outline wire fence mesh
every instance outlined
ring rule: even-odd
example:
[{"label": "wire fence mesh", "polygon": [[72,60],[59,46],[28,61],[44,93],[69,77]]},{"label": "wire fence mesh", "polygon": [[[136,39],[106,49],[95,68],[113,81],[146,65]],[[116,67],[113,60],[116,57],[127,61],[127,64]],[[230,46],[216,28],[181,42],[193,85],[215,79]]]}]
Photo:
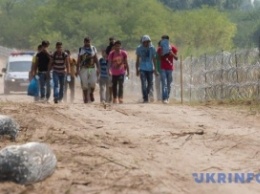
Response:
[{"label": "wire fence mesh", "polygon": [[[215,55],[211,55],[205,54],[199,57],[194,57],[190,56],[183,61],[183,98],[184,102],[202,102],[214,100],[214,101],[231,100],[255,100],[260,99],[260,64],[259,49],[244,49],[232,53],[224,51],[220,52]],[[141,89],[140,78],[135,76],[134,60],[130,60],[130,67],[131,71],[130,75],[130,79],[126,85],[128,93],[135,94],[141,99]],[[180,60],[175,63],[176,68],[173,74],[174,80],[172,85],[171,98],[180,101],[181,99],[181,80]]]},{"label": "wire fence mesh", "polygon": [[[196,58],[192,57],[193,56],[186,58],[183,62],[183,87],[184,101],[190,101],[201,102],[214,100],[218,101],[227,100],[255,100],[260,98],[260,61],[258,49],[250,49],[248,50],[241,50],[231,53],[223,51],[215,55],[208,55],[206,54]],[[175,74],[176,76],[174,86],[173,97],[180,100],[180,86],[181,84],[179,80],[180,74],[180,69],[177,63]]]}]

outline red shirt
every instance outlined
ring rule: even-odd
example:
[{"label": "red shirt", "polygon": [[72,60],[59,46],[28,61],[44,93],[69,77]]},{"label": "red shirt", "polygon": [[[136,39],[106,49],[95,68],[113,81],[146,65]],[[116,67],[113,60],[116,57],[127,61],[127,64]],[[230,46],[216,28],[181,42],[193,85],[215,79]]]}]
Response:
[{"label": "red shirt", "polygon": [[[160,57],[161,65],[161,69],[166,70],[174,70],[174,57],[171,55],[165,55],[167,56],[162,56]],[[175,54],[177,54],[178,51],[176,47],[172,45],[171,48],[172,52]],[[160,56],[162,52],[162,48],[160,46],[157,51],[158,55]]]}]

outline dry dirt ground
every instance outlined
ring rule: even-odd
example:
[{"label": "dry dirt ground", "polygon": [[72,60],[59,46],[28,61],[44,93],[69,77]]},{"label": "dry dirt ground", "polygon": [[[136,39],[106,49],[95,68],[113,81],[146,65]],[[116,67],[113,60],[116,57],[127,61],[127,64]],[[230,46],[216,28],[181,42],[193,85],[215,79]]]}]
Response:
[{"label": "dry dirt ground", "polygon": [[[163,105],[159,103],[141,104],[134,98],[129,96],[125,97],[126,102],[122,105],[113,105],[105,107],[97,103],[84,105],[81,101],[80,90],[74,104],[52,104],[34,103],[32,98],[19,94],[15,94],[7,96],[0,95],[0,114],[12,115],[20,125],[21,129],[17,142],[11,142],[7,139],[0,140],[0,148],[13,144],[20,144],[32,141],[44,142],[49,144],[56,154],[58,161],[57,169],[51,177],[40,183],[28,186],[23,186],[12,183],[0,183],[0,194],[70,194],[101,193],[121,193],[196,194],[218,194],[231,193],[242,194],[246,193],[250,194],[259,193],[260,185],[256,182],[241,184],[198,184],[193,180],[192,173],[197,172],[223,172],[227,173],[238,172],[251,172],[258,173],[260,164],[259,159],[260,135],[258,131],[260,127],[259,116],[251,113],[247,108],[216,106],[183,106],[175,104]],[[2,94],[2,83],[0,87]],[[191,134],[198,131],[198,134]]]}]

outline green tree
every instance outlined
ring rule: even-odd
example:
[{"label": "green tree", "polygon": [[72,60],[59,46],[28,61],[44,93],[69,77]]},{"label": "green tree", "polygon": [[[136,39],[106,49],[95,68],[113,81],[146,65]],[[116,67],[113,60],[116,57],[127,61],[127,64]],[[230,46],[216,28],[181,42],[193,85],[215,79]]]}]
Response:
[{"label": "green tree", "polygon": [[233,40],[234,43],[236,47],[244,48],[247,47],[255,47],[256,43],[258,40],[257,34],[260,24],[260,7],[259,7],[249,11],[237,11],[231,12],[229,13],[229,17],[232,22],[236,23],[237,27],[237,32]]},{"label": "green tree", "polygon": [[203,7],[202,9],[175,13],[173,17],[175,19],[173,23],[175,28],[175,33],[173,33],[173,37],[175,37],[175,41],[181,46],[186,54],[192,54],[212,51],[227,50],[231,49],[233,46],[233,38],[236,32],[236,26],[234,23],[230,22],[226,14],[217,10],[213,8]]},{"label": "green tree", "polygon": [[208,6],[220,8],[218,9],[223,10],[229,9],[228,10],[236,9],[240,8],[243,3],[248,0],[160,0],[162,3],[166,5],[175,10],[185,10],[189,9],[200,8],[206,5]]},{"label": "green tree", "polygon": [[[142,1],[136,0],[102,0],[98,1],[92,0],[83,0],[75,2],[70,0],[57,1],[52,1],[51,5],[46,6],[39,9],[37,17],[34,22],[35,29],[40,29],[35,33],[30,35],[30,40],[31,44],[36,44],[38,38],[53,37],[58,38],[57,34],[60,34],[60,39],[64,40],[71,47],[75,49],[82,43],[83,38],[87,35],[91,37],[95,45],[99,47],[104,47],[107,42],[108,37],[112,35],[115,36],[123,41],[123,46],[127,48],[135,48],[139,42],[140,36],[144,34],[148,34],[158,40],[161,35],[162,30],[165,32],[168,26],[166,22],[167,18],[170,16],[170,12],[161,4],[155,0],[146,0]],[[56,34],[56,36],[52,36],[51,34]]]}]

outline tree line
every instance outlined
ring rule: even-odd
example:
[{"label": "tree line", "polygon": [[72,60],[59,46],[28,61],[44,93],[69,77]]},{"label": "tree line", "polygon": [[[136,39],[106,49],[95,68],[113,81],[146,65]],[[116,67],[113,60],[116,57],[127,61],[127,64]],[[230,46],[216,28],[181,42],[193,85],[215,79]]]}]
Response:
[{"label": "tree line", "polygon": [[200,8],[206,5],[216,7],[221,10],[226,10],[249,9],[260,6],[260,1],[258,0],[213,0],[161,0],[159,1],[175,10],[185,10],[189,9]]},{"label": "tree line", "polygon": [[[46,39],[50,41],[53,46],[56,41],[62,41],[65,47],[75,51],[82,45],[84,36],[90,36],[95,47],[104,48],[108,43],[108,37],[114,36],[123,42],[123,47],[127,49],[134,49],[139,44],[140,38],[143,34],[149,34],[156,45],[162,35],[167,34],[171,37],[171,41],[178,46],[184,55],[195,54],[200,54],[206,51],[211,52],[222,50],[229,50],[235,47],[248,46],[253,46],[259,30],[259,9],[255,8],[250,11],[244,11],[234,8],[233,12],[228,12],[219,8],[214,4],[205,6],[202,2],[199,6],[191,7],[180,7],[181,2],[191,6],[191,2],[195,3],[195,0],[121,0],[62,0],[0,0],[0,45],[18,48],[27,48],[34,49],[39,44],[41,40]],[[206,0],[209,2],[221,2],[225,5],[224,1]],[[203,2],[207,1],[199,0]]]}]

